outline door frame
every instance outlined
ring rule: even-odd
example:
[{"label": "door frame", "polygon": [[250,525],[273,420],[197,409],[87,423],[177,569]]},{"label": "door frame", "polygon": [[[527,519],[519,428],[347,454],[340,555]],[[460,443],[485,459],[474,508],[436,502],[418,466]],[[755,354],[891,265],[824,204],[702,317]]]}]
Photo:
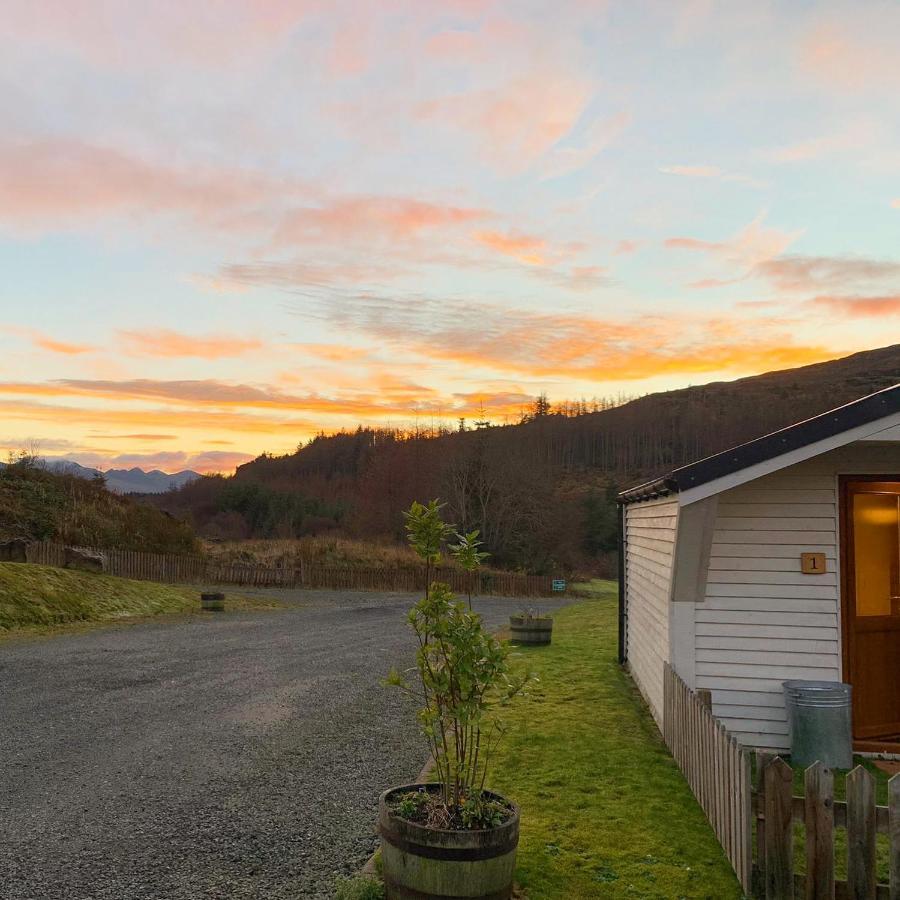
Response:
[{"label": "door frame", "polygon": [[[877,474],[842,474],[838,476],[839,496],[839,536],[841,632],[842,677],[844,681],[851,684],[851,663],[853,650],[854,632],[852,624],[851,602],[855,602],[855,572],[853,520],[848,485],[852,482],[900,482],[900,474],[881,473]],[[900,752],[900,744],[868,739],[853,738],[854,749],[863,751],[896,753]]]}]

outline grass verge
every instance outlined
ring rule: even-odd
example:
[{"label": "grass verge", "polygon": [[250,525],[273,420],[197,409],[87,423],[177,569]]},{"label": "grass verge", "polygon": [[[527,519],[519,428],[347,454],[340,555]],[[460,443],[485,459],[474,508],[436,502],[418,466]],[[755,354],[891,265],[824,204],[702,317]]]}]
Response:
[{"label": "grass verge", "polygon": [[517,665],[527,666],[541,679],[525,697],[516,699],[504,716],[507,730],[491,767],[490,786],[519,804],[523,815],[516,878],[531,900],[591,898],[740,898],[742,892],[716,839],[633,685],[616,661],[616,585],[591,583],[591,599],[555,612],[553,643],[549,647],[517,648]]},{"label": "grass verge", "polygon": [[[38,633],[73,624],[105,622],[170,613],[198,612],[199,596],[197,588],[138,581],[53,567],[19,563],[0,563],[0,634]],[[229,601],[226,608],[235,606],[235,601]]]}]

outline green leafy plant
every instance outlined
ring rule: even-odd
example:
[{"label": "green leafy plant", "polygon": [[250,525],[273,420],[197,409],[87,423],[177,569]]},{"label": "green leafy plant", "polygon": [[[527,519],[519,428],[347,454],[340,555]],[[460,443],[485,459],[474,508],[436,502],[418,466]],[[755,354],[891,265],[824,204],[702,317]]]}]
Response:
[{"label": "green leafy plant", "polygon": [[489,827],[502,812],[493,805],[480,807],[491,754],[502,734],[502,725],[497,715],[497,709],[523,690],[529,679],[527,675],[512,676],[508,663],[508,649],[484,629],[481,617],[456,600],[448,585],[438,582],[428,583],[442,544],[452,530],[440,518],[440,506],[435,500],[425,506],[415,502],[406,515],[410,543],[425,563],[426,592],[407,617],[419,643],[416,656],[417,686],[410,685],[396,669],[389,674],[388,682],[406,690],[421,702],[418,718],[434,759],[436,777],[441,785],[441,800],[448,822],[462,822],[464,827]]},{"label": "green leafy plant", "polygon": [[449,546],[451,554],[459,566],[467,572],[467,590],[468,608],[472,610],[472,596],[477,572],[484,560],[488,558],[491,554],[480,551],[482,543],[479,539],[479,530],[474,530],[466,533],[456,533],[457,543]]}]

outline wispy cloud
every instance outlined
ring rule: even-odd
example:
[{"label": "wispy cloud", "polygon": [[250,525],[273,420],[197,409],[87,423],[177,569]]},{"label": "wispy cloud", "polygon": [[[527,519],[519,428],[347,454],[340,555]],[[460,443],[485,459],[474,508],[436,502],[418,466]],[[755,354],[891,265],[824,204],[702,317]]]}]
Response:
[{"label": "wispy cloud", "polygon": [[545,239],[536,236],[518,233],[504,234],[492,231],[473,233],[474,240],[498,252],[512,257],[526,264],[540,266],[548,264],[545,252],[547,244]]},{"label": "wispy cloud", "polygon": [[548,314],[422,297],[407,299],[368,296],[345,300],[339,307],[324,312],[333,325],[399,346],[414,347],[434,358],[523,376],[573,378],[597,381],[636,380],[672,373],[747,372],[818,361],[840,355],[818,344],[799,344],[792,338],[790,325],[784,319],[751,319],[741,316],[647,316],[637,319],[596,318],[559,312]]},{"label": "wispy cloud", "polygon": [[683,177],[741,183],[749,185],[760,186],[762,182],[747,175],[725,171],[717,166],[707,165],[669,165],[658,167],[661,173]]},{"label": "wispy cloud", "polygon": [[191,357],[211,360],[239,356],[261,349],[264,345],[261,340],[252,338],[242,338],[226,335],[197,336],[164,329],[149,331],[120,331],[119,336],[124,343],[127,350],[130,354],[168,358],[184,358]]},{"label": "wispy cloud", "polygon": [[701,279],[692,283],[693,287],[704,288],[725,286],[745,279],[751,275],[756,268],[781,255],[803,234],[802,229],[790,232],[765,225],[765,213],[759,215],[736,234],[724,240],[709,240],[690,237],[674,237],[666,239],[665,246],[670,249],[698,252],[708,255],[715,261],[731,270],[727,278],[714,277]]}]

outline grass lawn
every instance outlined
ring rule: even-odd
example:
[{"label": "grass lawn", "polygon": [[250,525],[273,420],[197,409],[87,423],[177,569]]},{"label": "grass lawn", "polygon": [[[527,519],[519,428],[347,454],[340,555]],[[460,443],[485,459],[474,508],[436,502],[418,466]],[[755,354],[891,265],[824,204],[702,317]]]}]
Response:
[{"label": "grass lawn", "polygon": [[722,851],[637,692],[616,661],[616,586],[611,582],[592,583],[591,598],[554,613],[553,643],[550,647],[516,648],[517,665],[526,665],[541,678],[526,697],[517,698],[503,716],[508,730],[491,766],[490,787],[519,803],[522,813],[517,879],[529,900],[592,898],[741,898],[741,890]]},{"label": "grass lawn", "polygon": [[105,622],[160,614],[199,611],[199,594],[197,588],[161,584],[45,566],[19,563],[0,563],[0,635],[42,632],[58,627],[79,623]]}]

